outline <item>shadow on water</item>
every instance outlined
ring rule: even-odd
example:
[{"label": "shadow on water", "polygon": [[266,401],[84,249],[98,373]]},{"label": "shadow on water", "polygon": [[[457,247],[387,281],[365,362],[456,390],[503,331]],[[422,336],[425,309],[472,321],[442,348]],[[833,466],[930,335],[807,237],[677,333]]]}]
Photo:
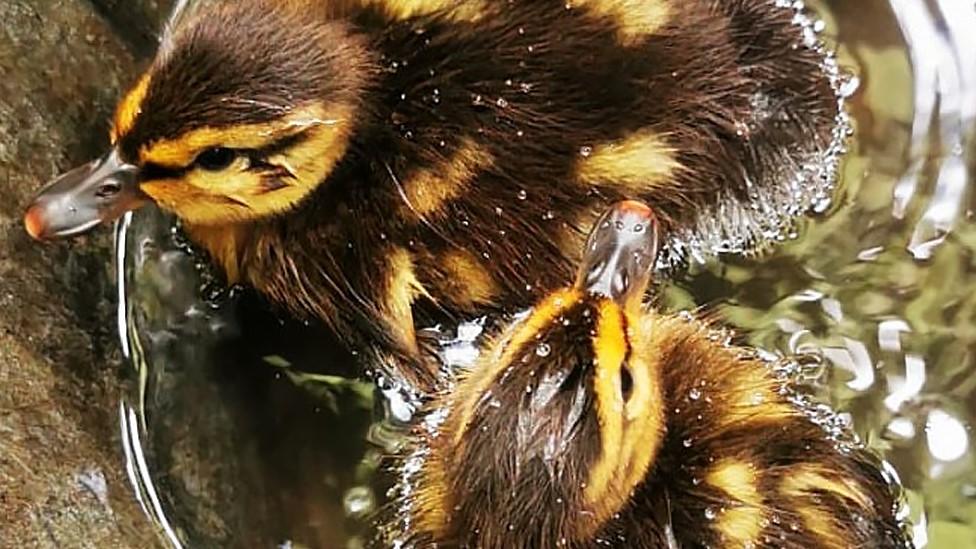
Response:
[{"label": "shadow on water", "polygon": [[[687,276],[663,288],[662,302],[672,309],[712,308],[756,345],[769,350],[820,354],[826,366],[812,385],[850,419],[856,431],[895,466],[906,487],[918,546],[961,547],[976,536],[976,461],[973,456],[972,427],[976,416],[976,228],[972,223],[976,101],[976,7],[960,0],[822,1],[816,5],[840,45],[840,62],[852,68],[860,84],[849,106],[857,132],[843,166],[842,183],[830,211],[799,226],[799,236],[761,259],[732,258],[693,267]],[[374,401],[371,385],[340,379],[355,373],[354,362],[326,332],[280,319],[247,292],[205,300],[207,277],[173,232],[168,218],[151,211],[126,220],[119,229],[120,327],[131,373],[132,393],[119,407],[128,470],[143,507],[172,546],[262,546],[359,547],[368,531],[368,516],[384,498],[377,471],[380,458],[397,443],[387,423],[373,423],[385,406]]]}]

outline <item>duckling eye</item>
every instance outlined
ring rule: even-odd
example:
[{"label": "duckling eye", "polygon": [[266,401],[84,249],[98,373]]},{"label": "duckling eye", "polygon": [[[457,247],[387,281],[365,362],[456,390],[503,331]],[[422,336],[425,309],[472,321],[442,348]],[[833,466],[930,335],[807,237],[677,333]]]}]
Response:
[{"label": "duckling eye", "polygon": [[237,152],[232,149],[224,147],[213,147],[202,152],[196,157],[195,164],[201,168],[208,171],[220,171],[229,167],[237,157]]},{"label": "duckling eye", "polygon": [[633,379],[630,370],[627,366],[622,366],[620,376],[621,392],[624,402],[628,401],[633,391]]}]

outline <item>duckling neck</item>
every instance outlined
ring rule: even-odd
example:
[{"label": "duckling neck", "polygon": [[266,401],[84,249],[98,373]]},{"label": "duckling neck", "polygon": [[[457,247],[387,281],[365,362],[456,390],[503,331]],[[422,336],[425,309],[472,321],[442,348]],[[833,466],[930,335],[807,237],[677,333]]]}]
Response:
[{"label": "duckling neck", "polygon": [[184,230],[193,242],[208,252],[213,260],[222,271],[228,284],[235,284],[243,282],[244,258],[245,250],[254,232],[254,225],[249,223],[242,223],[212,226],[203,226],[184,223]]}]

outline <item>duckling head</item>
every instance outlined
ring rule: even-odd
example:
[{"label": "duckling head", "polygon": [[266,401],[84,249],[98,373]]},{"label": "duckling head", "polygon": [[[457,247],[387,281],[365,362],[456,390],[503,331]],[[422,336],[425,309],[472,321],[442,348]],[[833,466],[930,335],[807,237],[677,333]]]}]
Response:
[{"label": "duckling head", "polygon": [[152,201],[193,225],[223,225],[261,219],[291,210],[323,181],[346,151],[362,90],[372,70],[364,44],[346,25],[287,2],[261,0],[250,2],[222,2],[193,9],[166,37],[153,63],[118,105],[110,134],[112,149],[100,159],[64,174],[42,190],[25,214],[25,227],[34,238],[45,239],[74,235]]},{"label": "duckling head", "polygon": [[635,488],[645,478],[663,436],[662,392],[656,359],[642,342],[650,336],[640,313],[641,299],[648,286],[657,250],[657,224],[650,209],[634,201],[615,205],[598,222],[588,240],[576,285],[553,293],[504,334],[483,355],[483,360],[453,391],[446,421],[431,443],[432,452],[426,468],[427,492],[418,499],[425,530],[441,540],[452,539],[461,546],[500,547],[527,536],[524,547],[567,545],[590,538],[627,504]]}]

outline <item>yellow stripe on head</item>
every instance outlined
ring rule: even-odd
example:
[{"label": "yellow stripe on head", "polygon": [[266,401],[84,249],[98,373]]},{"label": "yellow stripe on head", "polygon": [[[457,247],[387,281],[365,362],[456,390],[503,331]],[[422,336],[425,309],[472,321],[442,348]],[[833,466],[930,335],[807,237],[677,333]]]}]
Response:
[{"label": "yellow stripe on head", "polygon": [[[592,467],[585,490],[585,499],[600,522],[607,520],[624,506],[629,499],[632,491],[645,477],[661,443],[663,428],[662,392],[657,363],[646,323],[642,322],[639,311],[625,311],[616,303],[608,299],[601,302],[593,343],[595,363],[594,389],[601,441],[601,453]],[[622,394],[626,383],[630,385],[627,395]]]},{"label": "yellow stripe on head", "polygon": [[258,149],[282,137],[296,134],[308,129],[324,129],[333,134],[345,133],[349,125],[352,109],[343,105],[327,108],[320,104],[315,103],[293,109],[279,119],[264,123],[246,124],[224,127],[205,127],[189,131],[175,138],[159,140],[143,146],[139,152],[139,160],[143,163],[149,163],[171,168],[181,168],[189,166],[200,152],[215,147],[238,149]]},{"label": "yellow stripe on head", "polygon": [[607,491],[615,488],[611,483],[626,456],[621,455],[624,423],[625,406],[620,388],[620,379],[623,363],[627,356],[629,344],[622,320],[622,311],[613,301],[605,300],[600,306],[593,343],[595,362],[594,390],[601,438],[601,454],[597,462],[593,465],[586,490],[586,499],[592,504],[596,504],[608,496]]},{"label": "yellow stripe on head", "polygon": [[[306,197],[324,181],[347,150],[353,108],[339,104],[328,109],[319,103],[293,109],[282,118],[266,123],[217,128],[207,127],[192,130],[176,138],[157,141],[144,146],[139,151],[140,163],[183,171],[174,176],[142,182],[141,189],[163,207],[175,213],[189,225],[217,225],[251,220],[288,211]],[[208,170],[193,165],[200,153],[217,148],[241,151],[235,162],[219,170]],[[246,155],[282,140],[300,134],[301,139],[262,159],[267,168],[254,169]]]},{"label": "yellow stripe on head", "polygon": [[114,117],[113,125],[110,134],[110,140],[113,145],[117,143],[121,137],[129,132],[132,128],[136,120],[141,112],[142,104],[147,94],[151,78],[149,73],[145,73],[136,84],[123,98],[118,105]]}]

